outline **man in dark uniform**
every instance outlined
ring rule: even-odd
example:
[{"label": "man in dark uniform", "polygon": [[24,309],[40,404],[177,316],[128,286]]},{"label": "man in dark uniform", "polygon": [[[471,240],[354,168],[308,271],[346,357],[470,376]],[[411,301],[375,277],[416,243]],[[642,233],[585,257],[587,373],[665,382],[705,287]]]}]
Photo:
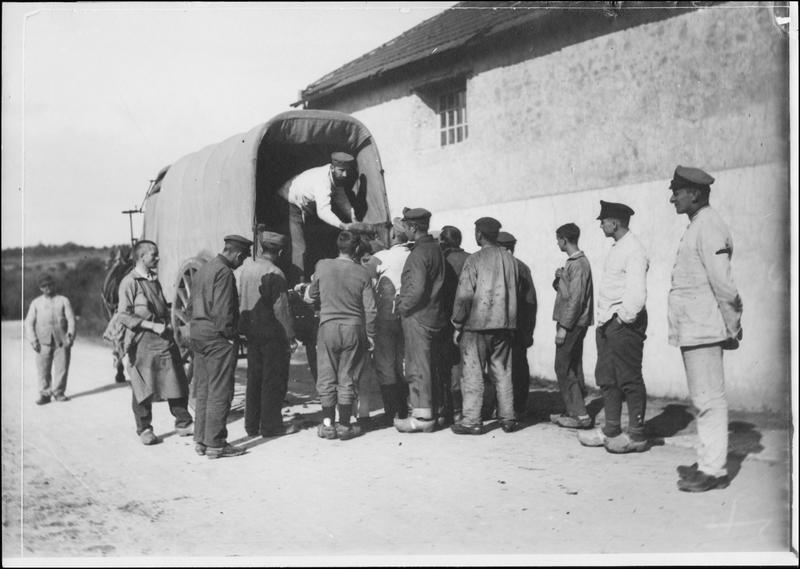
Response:
[{"label": "man in dark uniform", "polygon": [[[439,352],[440,360],[437,371],[442,375],[441,382],[443,397],[445,420],[451,423],[461,420],[462,416],[462,406],[461,381],[462,367],[459,347],[454,341],[454,329],[452,323],[448,320],[442,334],[442,348]],[[459,279],[463,266],[469,254],[460,247],[462,240],[462,235],[459,229],[453,226],[447,225],[442,227],[439,237],[440,246],[445,260],[445,278],[442,291],[446,315],[452,314],[452,310]]]},{"label": "man in dark uniform", "polygon": [[191,306],[190,336],[194,359],[194,379],[196,383],[195,451],[212,459],[242,455],[246,450],[227,444],[227,420],[234,392],[234,374],[237,361],[239,302],[233,270],[237,269],[250,254],[252,241],[239,235],[230,235],[225,238],[224,251],[202,266],[196,275],[192,289]]},{"label": "man in dark uniform", "polygon": [[[527,407],[527,401],[530,385],[530,371],[527,356],[527,350],[532,346],[537,312],[537,298],[530,268],[514,255],[518,271],[517,308],[517,326],[512,345],[512,379],[514,399],[514,409],[519,419],[525,414]],[[513,256],[517,240],[513,234],[503,231],[499,231],[497,243],[508,250]]]},{"label": "man in dark uniform", "polygon": [[404,208],[402,221],[405,225],[408,239],[415,243],[405,263],[401,277],[401,290],[398,309],[401,316],[405,346],[406,380],[409,385],[409,405],[411,412],[407,418],[394,420],[395,427],[401,432],[433,432],[436,422],[434,418],[433,355],[441,341],[440,334],[447,321],[442,294],[445,270],[445,261],[438,243],[428,232],[431,213],[423,208]]},{"label": "man in dark uniform", "polygon": [[282,421],[281,408],[287,392],[291,354],[297,347],[292,316],[287,295],[288,286],[284,275],[277,265],[280,253],[287,245],[286,236],[269,231],[261,231],[258,236],[262,253],[243,266],[240,277],[240,332],[247,337],[247,380],[245,414],[245,429],[248,435],[269,437],[295,433],[299,430],[292,424],[284,425]]}]

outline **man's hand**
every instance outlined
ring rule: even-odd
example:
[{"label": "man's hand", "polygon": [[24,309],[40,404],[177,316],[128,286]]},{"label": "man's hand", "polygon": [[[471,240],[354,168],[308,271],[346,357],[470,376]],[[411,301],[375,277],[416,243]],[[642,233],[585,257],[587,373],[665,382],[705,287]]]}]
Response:
[{"label": "man's hand", "polygon": [[457,347],[460,343],[460,341],[462,333],[460,329],[455,329],[454,331],[453,338],[453,342]]},{"label": "man's hand", "polygon": [[563,267],[560,267],[555,270],[554,276],[556,279],[560,279],[562,275],[563,271]]},{"label": "man's hand", "polygon": [[67,346],[72,346],[74,343],[74,338],[73,334],[69,333],[71,334],[67,334],[67,340],[66,342]]},{"label": "man's hand", "polygon": [[164,333],[166,329],[166,325],[162,323],[157,323],[153,322],[152,325],[151,330],[157,334],[157,335],[162,336]]},{"label": "man's hand", "polygon": [[293,353],[298,349],[299,345],[298,341],[296,339],[292,339],[290,342],[289,347],[290,353]]},{"label": "man's hand", "polygon": [[35,339],[31,344],[35,352],[38,353],[41,351],[41,345],[38,339]]},{"label": "man's hand", "polygon": [[375,347],[375,343],[373,338],[368,336],[367,339],[368,346],[367,348],[369,352],[373,352]]},{"label": "man's hand", "polygon": [[566,329],[559,325],[557,327],[557,331],[555,339],[555,344],[559,346],[564,344],[566,337],[567,333]]}]

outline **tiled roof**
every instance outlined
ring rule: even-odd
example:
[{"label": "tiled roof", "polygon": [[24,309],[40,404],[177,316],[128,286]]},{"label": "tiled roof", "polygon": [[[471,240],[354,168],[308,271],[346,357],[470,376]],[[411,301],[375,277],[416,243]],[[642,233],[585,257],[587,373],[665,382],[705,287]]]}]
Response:
[{"label": "tiled roof", "polygon": [[[488,40],[498,38],[514,29],[564,13],[566,9],[577,15],[580,9],[592,9],[595,13],[599,11],[614,12],[614,5],[621,6],[625,9],[658,6],[657,2],[569,2],[559,1],[515,2],[496,2],[461,2],[447,10],[423,22],[383,45],[335,70],[314,82],[304,89],[301,95],[304,100],[315,100],[363,80],[377,77],[408,65],[441,56],[446,53],[473,46]],[[717,2],[672,2],[672,6],[699,4],[713,4]]]},{"label": "tiled roof", "polygon": [[544,5],[565,4],[561,2],[507,2],[462,2],[412,28],[392,40],[310,84],[302,93],[304,99],[315,98],[345,86],[474,42],[543,16],[548,10],[540,10]]}]

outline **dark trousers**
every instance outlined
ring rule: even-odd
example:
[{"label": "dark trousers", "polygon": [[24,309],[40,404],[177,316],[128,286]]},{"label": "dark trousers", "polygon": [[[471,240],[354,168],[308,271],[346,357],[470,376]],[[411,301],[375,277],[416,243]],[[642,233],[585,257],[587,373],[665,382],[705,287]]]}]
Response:
[{"label": "dark trousers", "polygon": [[405,363],[406,381],[409,387],[408,403],[414,417],[428,420],[433,419],[434,407],[433,387],[434,365],[432,358],[434,347],[440,336],[441,329],[425,326],[413,318],[402,318],[402,326],[405,345]]},{"label": "dark trousers", "polygon": [[238,344],[221,338],[213,341],[192,341],[194,356],[194,376],[196,403],[194,441],[210,447],[223,448],[227,443],[227,420],[233,398]]},{"label": "dark trousers", "polygon": [[[149,398],[142,402],[138,403],[135,395],[132,391],[132,408],[135,420],[137,434],[141,434],[145,430],[152,429],[152,399]],[[168,403],[171,414],[175,417],[175,428],[181,428],[187,427],[192,424],[192,418],[188,410],[188,398],[184,397],[182,398],[168,399]]]},{"label": "dark trousers", "polygon": [[[355,399],[358,380],[365,364],[367,349],[366,333],[362,325],[332,321],[327,321],[320,325],[317,340],[318,370],[317,389],[322,407],[332,407],[336,405],[352,405]],[[340,418],[343,422],[348,419]]]},{"label": "dark trousers", "polygon": [[443,411],[444,416],[449,420],[454,420],[454,416],[462,414],[461,378],[462,374],[462,367],[460,349],[454,341],[454,329],[452,324],[447,324],[439,334],[440,341],[436,343],[433,356],[435,362],[434,369],[434,396],[438,409]]},{"label": "dark trousers", "polygon": [[514,407],[516,414],[521,417],[525,412],[527,408],[527,402],[530,386],[530,371],[527,356],[527,349],[522,341],[515,338],[512,344],[512,380]]},{"label": "dark trousers", "polygon": [[266,436],[281,429],[283,421],[281,411],[288,387],[290,352],[286,338],[273,338],[263,342],[248,341],[247,352],[247,381],[245,403],[245,430],[250,435],[260,434]]},{"label": "dark trousers", "polygon": [[381,386],[393,385],[403,379],[403,365],[404,345],[403,332],[400,320],[396,319],[389,320],[377,319],[376,324],[375,346],[373,353],[374,367],[378,381]]},{"label": "dark trousers", "polygon": [[576,326],[567,331],[564,343],[556,346],[555,361],[555,370],[561,395],[565,405],[567,414],[572,417],[578,417],[587,415],[584,399],[586,395],[585,379],[582,365],[584,341],[587,331],[587,327],[581,326]]},{"label": "dark trousers", "polygon": [[627,402],[629,422],[628,431],[631,438],[639,440],[644,439],[644,420],[646,408],[646,390],[642,375],[643,345],[646,337],[647,313],[643,309],[632,324],[623,324],[615,317],[596,330],[597,348],[597,362],[595,372],[596,381],[603,394],[605,418],[604,434],[609,437],[618,436],[621,432],[622,400]]}]

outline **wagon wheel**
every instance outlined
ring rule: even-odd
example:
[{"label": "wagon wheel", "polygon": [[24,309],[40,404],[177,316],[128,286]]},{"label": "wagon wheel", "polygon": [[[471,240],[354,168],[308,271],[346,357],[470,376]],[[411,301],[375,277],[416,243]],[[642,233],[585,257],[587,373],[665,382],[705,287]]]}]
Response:
[{"label": "wagon wheel", "polygon": [[179,348],[180,355],[187,377],[190,381],[190,399],[194,400],[194,384],[191,380],[193,375],[193,364],[190,346],[189,325],[191,318],[191,302],[192,286],[195,275],[199,269],[206,261],[196,257],[186,260],[179,270],[175,285],[175,294],[172,305],[171,322],[176,342]]}]

